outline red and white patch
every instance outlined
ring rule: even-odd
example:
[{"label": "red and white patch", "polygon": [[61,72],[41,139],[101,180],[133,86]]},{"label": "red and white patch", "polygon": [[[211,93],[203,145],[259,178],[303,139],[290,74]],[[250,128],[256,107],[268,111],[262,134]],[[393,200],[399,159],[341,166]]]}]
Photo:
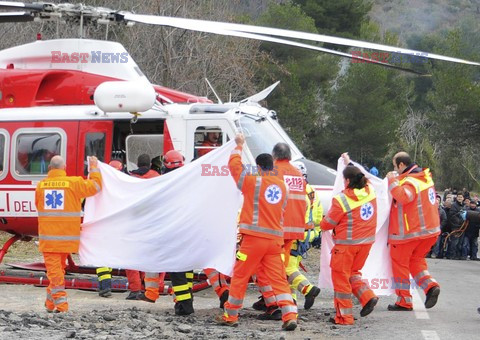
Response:
[{"label": "red and white patch", "polygon": [[304,190],[304,178],[299,176],[284,175],[284,181],[286,186],[288,187],[290,191],[296,191],[303,192]]}]

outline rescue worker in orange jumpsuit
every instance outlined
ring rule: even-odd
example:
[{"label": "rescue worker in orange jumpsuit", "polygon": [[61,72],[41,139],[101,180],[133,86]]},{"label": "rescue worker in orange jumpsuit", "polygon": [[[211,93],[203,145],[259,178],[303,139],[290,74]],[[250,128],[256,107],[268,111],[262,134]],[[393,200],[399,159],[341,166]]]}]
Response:
[{"label": "rescue worker in orange jumpsuit", "polygon": [[[143,300],[142,284],[142,280],[145,280],[145,273],[135,270],[125,269],[128,282],[128,287],[130,291],[129,295],[125,298],[128,300]],[[140,154],[137,159],[137,165],[138,169],[131,171],[130,173],[133,177],[144,178],[144,179],[153,178],[159,176],[159,173],[156,171],[151,169],[151,162],[149,154]]]},{"label": "rescue worker in orange jumpsuit", "polygon": [[218,132],[207,132],[206,138],[202,145],[201,146],[206,148],[199,149],[198,152],[198,157],[200,157],[215,149],[216,148],[220,147],[222,145],[222,141],[220,139],[220,133]]},{"label": "rescue worker in orange jumpsuit", "polygon": [[268,280],[271,284],[277,302],[281,309],[283,322],[282,329],[289,331],[294,330],[297,326],[297,308],[292,299],[289,285],[286,279],[285,265],[282,260],[283,231],[282,222],[287,196],[286,185],[279,178],[272,173],[273,167],[272,158],[263,160],[262,164],[258,164],[261,170],[258,175],[249,175],[244,169],[241,159],[241,154],[245,140],[243,134],[238,134],[235,139],[237,146],[230,157],[229,166],[231,174],[244,196],[244,200],[239,223],[239,232],[243,237],[240,248],[237,252],[237,259],[230,285],[229,297],[224,307],[224,314],[214,319],[218,324],[230,326],[238,326],[238,310],[242,307],[245,293],[250,277],[254,274],[258,267],[262,266]]},{"label": "rescue worker in orange jumpsuit", "polygon": [[336,314],[332,322],[343,325],[354,325],[352,293],[358,298],[363,307],[359,315],[363,317],[371,313],[379,299],[362,279],[361,272],[373,243],[374,243],[377,223],[377,212],[376,195],[374,189],[368,184],[365,176],[358,168],[352,165],[347,165],[350,161],[347,154],[342,154],[346,167],[343,172],[345,189],[333,198],[330,210],[320,224],[322,230],[333,230],[335,245],[332,251],[330,264],[334,289],[334,302]]},{"label": "rescue worker in orange jumpsuit", "polygon": [[393,158],[393,164],[395,172],[389,172],[387,176],[389,184],[389,190],[393,198],[389,222],[389,235],[390,253],[392,260],[392,268],[397,299],[396,303],[388,306],[389,311],[411,311],[413,307],[410,291],[410,273],[418,286],[422,288],[426,295],[425,308],[432,308],[437,302],[441,287],[429,273],[425,257],[436,241],[437,237],[440,233],[440,222],[434,184],[429,169],[422,169],[412,162],[410,156],[405,152],[399,152]]},{"label": "rescue worker in orange jumpsuit", "polygon": [[[193,270],[186,272],[173,272],[169,273],[170,279],[172,283],[172,288],[174,293],[175,311],[175,315],[188,315],[194,313],[192,292],[194,275]],[[164,278],[160,279],[159,273],[149,272],[145,274],[145,284],[146,292],[140,294],[138,299],[148,302],[154,303],[158,299],[160,294],[159,289],[159,284]],[[164,154],[162,175],[181,167],[184,165],[184,157],[177,150],[171,150]],[[145,173],[153,172],[157,175],[152,175],[152,177],[158,176],[157,172],[152,169]]]},{"label": "rescue worker in orange jumpsuit", "polygon": [[[112,277],[112,268],[106,267],[100,267],[96,268],[96,272],[98,279],[98,286],[99,296],[108,298],[112,295],[111,291]],[[115,169],[123,172],[123,165],[121,161],[114,159],[109,162],[109,165]]]},{"label": "rescue worker in orange jumpsuit", "polygon": [[210,284],[213,288],[220,301],[220,308],[224,309],[224,303],[228,300],[229,292],[229,287],[225,275],[212,268],[204,268],[203,271],[207,277]]},{"label": "rescue worker in orange jumpsuit", "polygon": [[[300,239],[304,239],[304,233],[307,228],[305,221],[305,215],[307,210],[306,199],[306,182],[301,172],[295,166],[290,163],[291,157],[291,150],[287,143],[277,143],[274,147],[272,153],[274,161],[274,172],[277,177],[284,182],[289,191],[287,203],[285,211],[283,226],[284,234],[284,263],[286,268],[288,267],[291,249],[294,241]],[[261,292],[266,308],[266,312],[257,317],[262,320],[280,320],[280,313],[277,305],[273,298],[273,290],[266,277],[264,269],[261,265],[257,271],[256,276],[257,284]],[[320,293],[320,289],[311,289],[306,298],[310,300],[314,299]],[[253,308],[257,309],[255,304],[262,304],[261,300],[254,304]]]},{"label": "rescue worker in orange jumpsuit", "polygon": [[64,277],[67,257],[71,253],[77,253],[79,249],[82,199],[96,194],[101,190],[102,180],[99,170],[97,158],[93,156],[88,159],[90,170],[88,180],[78,176],[67,176],[65,160],[57,155],[50,160],[47,177],[38,183],[35,194],[35,202],[38,213],[39,243],[39,249],[43,254],[49,283],[45,305],[48,312],[68,312],[67,296]]}]

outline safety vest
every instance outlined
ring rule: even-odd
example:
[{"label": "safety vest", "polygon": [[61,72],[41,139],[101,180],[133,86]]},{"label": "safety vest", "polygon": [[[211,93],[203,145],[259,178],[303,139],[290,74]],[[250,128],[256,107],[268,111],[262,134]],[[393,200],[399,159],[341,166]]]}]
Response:
[{"label": "safety vest", "polygon": [[306,182],[299,170],[287,160],[281,160],[279,161],[275,161],[274,166],[275,164],[274,172],[277,172],[278,176],[285,184],[288,190],[288,198],[285,212],[284,223],[284,240],[292,240],[301,239],[304,237],[305,225],[305,215],[307,207],[305,199],[306,193]]},{"label": "safety vest", "polygon": [[[321,202],[316,193],[314,189],[307,182],[306,189],[306,203],[307,209],[306,213],[305,218],[306,229],[312,229],[318,227],[323,217],[323,208]],[[314,195],[314,199],[313,200],[309,198],[310,193]]]},{"label": "safety vest", "polygon": [[92,168],[89,175],[90,179],[84,179],[78,176],[67,176],[65,171],[60,169],[53,169],[49,171],[47,177],[38,183],[35,195],[35,202],[38,213],[39,239],[39,251],[44,252],[75,253],[78,252],[80,236],[81,210],[81,206],[82,198],[95,195],[101,190],[102,181],[100,171],[96,168]]},{"label": "safety vest", "polygon": [[283,221],[284,211],[287,200],[287,191],[284,183],[271,173],[266,173],[262,175],[252,175],[243,170],[241,159],[241,147],[237,146],[237,148],[233,151],[229,161],[229,168],[239,190],[243,193],[244,199],[239,221],[239,233],[246,234],[271,239],[275,239],[283,242],[284,235],[283,226]]},{"label": "safety vest", "polygon": [[331,208],[321,223],[322,230],[327,230],[334,229],[333,237],[336,244],[356,245],[361,244],[371,244],[374,242],[377,222],[377,211],[376,196],[375,192],[371,186],[367,185],[364,189],[351,189],[347,188],[333,198]]},{"label": "safety vest", "polygon": [[[389,242],[393,244],[400,243],[404,243],[414,239],[422,239],[432,237],[440,233],[440,221],[434,185],[429,169],[425,169],[421,172],[417,173],[409,173],[401,175],[398,179],[390,183],[389,189],[394,199],[390,213],[389,226]],[[402,203],[406,196],[409,202]],[[408,188],[408,192],[404,191]]]}]

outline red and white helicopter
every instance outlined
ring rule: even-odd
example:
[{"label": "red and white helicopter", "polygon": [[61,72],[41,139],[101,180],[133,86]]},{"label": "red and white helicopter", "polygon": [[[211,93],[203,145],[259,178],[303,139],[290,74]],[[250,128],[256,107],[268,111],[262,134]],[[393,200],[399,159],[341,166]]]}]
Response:
[{"label": "red and white helicopter", "polygon": [[[243,156],[245,162],[251,164],[259,153],[270,152],[276,142],[285,142],[291,146],[293,160],[301,160],[308,170],[309,181],[318,191],[328,193],[323,196],[326,204],[335,178],[335,171],[318,163],[306,159],[277,121],[276,113],[258,104],[275,88],[276,84],[240,102],[215,104],[208,99],[151,84],[122,45],[115,42],[84,39],[60,39],[34,42],[0,51],[0,230],[14,235],[0,250],[0,263],[11,244],[16,241],[38,235],[34,195],[36,183],[46,176],[48,162],[53,155],[60,153],[66,160],[70,175],[86,175],[86,155],[95,155],[105,163],[114,158],[121,158],[126,162],[128,170],[134,170],[138,154],[147,152],[152,158],[173,149],[179,150],[189,162],[197,157],[208,132],[219,132],[221,145],[233,138],[238,131],[245,133],[247,144]],[[401,48],[321,35],[248,25],[136,14],[74,4],[27,3],[0,1],[0,9],[14,11],[0,12],[0,22],[55,20],[85,24],[89,23],[124,24],[138,23],[170,26],[184,29],[286,44],[352,58],[350,54],[289,40],[296,39],[420,55],[435,59],[475,65],[479,63]],[[384,62],[375,62],[384,66],[403,69]]]}]

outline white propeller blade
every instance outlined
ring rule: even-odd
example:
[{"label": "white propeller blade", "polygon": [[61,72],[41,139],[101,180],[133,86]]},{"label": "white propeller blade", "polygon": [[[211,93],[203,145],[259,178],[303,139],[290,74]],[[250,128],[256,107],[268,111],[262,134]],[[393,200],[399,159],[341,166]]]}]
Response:
[{"label": "white propeller blade", "polygon": [[[374,64],[379,64],[384,66],[422,75],[422,73],[387,63],[368,59],[358,56],[353,57],[352,54],[328,49],[321,47],[306,44],[284,39],[258,34],[220,29],[213,27],[215,22],[206,21],[210,24],[201,27],[196,24],[194,25],[190,22],[181,22],[175,25],[162,23],[162,18],[173,19],[177,18],[171,18],[146,15],[138,15],[129,13],[125,15],[125,20],[138,22],[147,24],[162,25],[170,26],[187,30],[192,30],[207,33],[211,33],[220,35],[231,36],[246,38],[283,44],[293,46],[319,51],[344,57],[357,59],[366,61],[366,62]],[[189,19],[180,19],[183,20],[191,20]]]},{"label": "white propeller blade", "polygon": [[143,15],[128,13],[121,13],[126,20],[149,24],[162,25],[204,32],[219,34],[228,35],[228,32],[235,36],[234,32],[253,33],[263,35],[268,35],[321,42],[354,47],[372,49],[405,54],[409,55],[413,54],[428,58],[453,62],[480,66],[480,63],[457,58],[428,53],[421,51],[402,48],[386,45],[356,40],[303,32],[257,26],[201,20],[147,15]]}]

